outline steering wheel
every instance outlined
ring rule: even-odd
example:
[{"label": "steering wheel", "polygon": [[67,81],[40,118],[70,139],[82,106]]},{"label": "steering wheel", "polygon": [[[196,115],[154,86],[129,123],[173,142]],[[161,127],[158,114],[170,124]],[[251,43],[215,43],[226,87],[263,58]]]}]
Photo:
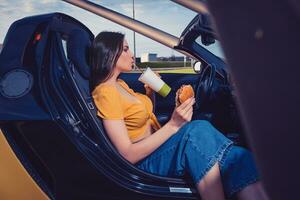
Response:
[{"label": "steering wheel", "polygon": [[201,106],[209,99],[212,89],[212,88],[215,78],[216,73],[216,69],[215,65],[207,65],[204,69],[200,76],[198,80],[198,84],[196,90],[195,98],[196,102],[196,108],[198,111],[201,110]]}]

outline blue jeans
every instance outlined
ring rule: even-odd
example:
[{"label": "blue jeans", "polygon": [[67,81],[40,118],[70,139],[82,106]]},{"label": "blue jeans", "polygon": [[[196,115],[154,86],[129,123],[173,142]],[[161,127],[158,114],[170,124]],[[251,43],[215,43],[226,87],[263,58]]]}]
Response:
[{"label": "blue jeans", "polygon": [[258,173],[251,153],[247,150],[233,145],[232,141],[228,139],[210,124],[209,122],[201,120],[196,120],[186,124],[178,130],[179,131],[170,138],[156,150],[146,158],[136,164],[138,168],[151,173],[162,176],[175,177],[180,177],[188,173],[192,178],[194,183],[197,184],[210,169],[218,162],[220,167],[220,171],[224,190],[226,196],[230,197],[248,185],[257,181],[258,179]]}]

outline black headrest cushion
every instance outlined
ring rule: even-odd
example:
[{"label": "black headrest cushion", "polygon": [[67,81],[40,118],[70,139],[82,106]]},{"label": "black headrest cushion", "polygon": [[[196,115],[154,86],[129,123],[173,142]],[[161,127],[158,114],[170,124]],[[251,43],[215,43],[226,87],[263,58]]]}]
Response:
[{"label": "black headrest cushion", "polygon": [[69,60],[73,63],[80,74],[83,78],[88,79],[89,79],[91,74],[91,70],[89,65],[88,63],[89,49],[91,45],[92,42],[90,37],[89,37],[88,33],[83,30],[77,29],[76,29],[72,31],[67,40],[67,56]]}]

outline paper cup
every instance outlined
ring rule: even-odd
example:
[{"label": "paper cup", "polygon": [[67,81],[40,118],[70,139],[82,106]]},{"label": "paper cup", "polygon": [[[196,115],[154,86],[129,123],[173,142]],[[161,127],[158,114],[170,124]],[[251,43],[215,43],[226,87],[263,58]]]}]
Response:
[{"label": "paper cup", "polygon": [[161,96],[166,97],[169,93],[171,90],[171,88],[160,78],[148,67],[147,68],[141,75],[138,79],[140,81],[147,85],[156,92],[160,94]]}]

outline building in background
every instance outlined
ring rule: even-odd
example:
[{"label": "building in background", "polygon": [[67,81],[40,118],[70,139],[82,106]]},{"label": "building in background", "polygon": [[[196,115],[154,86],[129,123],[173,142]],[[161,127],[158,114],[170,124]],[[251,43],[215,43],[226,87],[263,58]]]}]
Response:
[{"label": "building in background", "polygon": [[185,62],[183,61],[190,62],[191,60],[191,58],[190,57],[182,56],[171,56],[169,57],[157,57],[157,61],[180,61]]},{"label": "building in background", "polygon": [[141,63],[146,62],[158,61],[157,60],[157,54],[155,53],[143,53],[141,57]]}]

